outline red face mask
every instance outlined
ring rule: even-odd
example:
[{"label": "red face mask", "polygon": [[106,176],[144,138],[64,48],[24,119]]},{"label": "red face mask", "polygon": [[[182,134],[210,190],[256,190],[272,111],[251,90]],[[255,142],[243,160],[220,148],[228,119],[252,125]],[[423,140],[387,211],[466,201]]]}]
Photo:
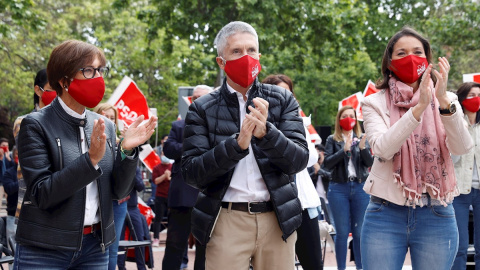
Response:
[{"label": "red face mask", "polygon": [[56,96],[56,92],[54,91],[46,91],[41,88],[41,89],[43,92],[41,98],[41,99],[45,106],[50,104]]},{"label": "red face mask", "polygon": [[480,97],[469,97],[471,98],[467,98],[461,102],[463,103],[462,104],[465,109],[471,112],[477,112],[480,108]]},{"label": "red face mask", "polygon": [[102,76],[90,79],[82,80],[74,79],[68,88],[67,92],[79,103],[84,106],[89,108],[93,108],[99,104],[103,97],[105,92],[105,84]]},{"label": "red face mask", "polygon": [[6,153],[9,151],[8,146],[1,146],[0,148]]},{"label": "red face mask", "polygon": [[15,163],[18,164],[19,159],[17,155],[14,159]]},{"label": "red face mask", "polygon": [[229,61],[225,61],[225,71],[228,76],[232,81],[241,86],[245,88],[251,85],[260,72],[261,70],[261,66],[258,59],[256,59],[248,55],[244,55],[244,56],[238,59]]},{"label": "red face mask", "polygon": [[415,82],[420,78],[427,68],[429,64],[426,58],[417,56],[412,54],[402,58],[401,59],[391,60],[390,66],[389,70],[390,69],[402,82],[410,84]]},{"label": "red face mask", "polygon": [[356,120],[352,118],[348,117],[342,119],[341,120],[340,118],[339,123],[343,130],[348,131],[352,130],[354,127],[356,123]]}]

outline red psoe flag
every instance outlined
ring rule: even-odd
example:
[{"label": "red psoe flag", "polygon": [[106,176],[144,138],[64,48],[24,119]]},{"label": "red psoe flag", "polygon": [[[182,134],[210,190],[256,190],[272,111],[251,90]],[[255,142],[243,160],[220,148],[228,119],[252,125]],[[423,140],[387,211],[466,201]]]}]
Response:
[{"label": "red psoe flag", "polygon": [[145,97],[133,80],[126,76],[125,76],[120,83],[108,101],[108,103],[112,104],[116,107],[118,111],[118,115],[119,125],[120,126],[122,122],[128,126],[132,124],[139,116],[144,115],[144,120],[148,120],[150,115],[150,111]]},{"label": "red psoe flag", "polygon": [[472,73],[468,74],[463,74],[463,82],[475,82],[480,83],[480,73]]},{"label": "red psoe flag", "polygon": [[363,95],[365,97],[366,97],[370,95],[378,92],[379,90],[376,88],[374,83],[370,80],[369,80],[364,90]]},{"label": "red psoe flag", "polygon": [[357,117],[357,120],[362,121],[363,121],[363,116],[361,110],[361,103],[363,100],[363,94],[360,92],[356,92],[358,93],[353,94],[346,98],[345,98],[339,102],[339,110],[344,106],[350,105],[351,106],[355,109]]},{"label": "red psoe flag", "polygon": [[152,172],[154,167],[159,164],[161,163],[161,159],[149,144],[145,144],[141,146],[141,150],[139,154],[139,157],[142,162],[150,172]]}]

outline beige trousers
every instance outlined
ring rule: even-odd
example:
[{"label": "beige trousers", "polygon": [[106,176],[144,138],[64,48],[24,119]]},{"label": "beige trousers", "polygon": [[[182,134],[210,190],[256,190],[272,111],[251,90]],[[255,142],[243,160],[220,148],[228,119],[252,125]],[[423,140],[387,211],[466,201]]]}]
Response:
[{"label": "beige trousers", "polygon": [[221,269],[238,270],[248,270],[251,262],[255,270],[269,270],[273,269],[280,270],[290,270],[294,269],[295,259],[295,252],[296,232],[289,237],[285,243],[282,238],[282,234],[274,211],[270,212],[258,214],[250,214],[246,212],[231,210],[226,208],[222,208],[212,234],[212,236],[206,247],[206,270],[217,270]]}]

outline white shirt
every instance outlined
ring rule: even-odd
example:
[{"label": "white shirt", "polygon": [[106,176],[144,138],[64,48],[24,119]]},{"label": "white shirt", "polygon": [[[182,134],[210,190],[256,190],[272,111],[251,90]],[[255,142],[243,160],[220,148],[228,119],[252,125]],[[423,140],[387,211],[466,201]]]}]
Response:
[{"label": "white shirt", "polygon": [[[85,205],[84,226],[91,225],[99,222],[100,220],[98,211],[99,205],[99,197],[97,185],[97,181],[96,180],[87,185],[86,190],[86,201]],[[85,119],[86,115],[85,111],[81,114],[79,114],[67,106],[59,96],[58,98],[60,103],[65,112],[71,116],[80,119]],[[81,145],[82,149],[82,154],[87,152],[87,144],[86,144],[84,128],[80,126]],[[99,169],[98,164],[95,167],[95,169]]]},{"label": "white shirt", "polygon": [[[250,202],[269,201],[271,197],[261,174],[253,153],[253,150],[250,143],[249,148],[249,154],[238,162],[235,168],[230,184],[222,201],[227,202]],[[227,84],[227,89],[232,93],[236,94],[239,102],[240,118],[240,126],[241,126],[246,116],[246,102],[243,98],[243,95],[235,90]],[[250,89],[246,94],[247,100]]]},{"label": "white shirt", "polygon": [[304,128],[309,152],[309,159],[306,168],[300,172],[296,174],[296,181],[298,192],[298,197],[301,203],[303,209],[311,208],[315,208],[321,205],[321,203],[312,180],[308,172],[307,168],[315,164],[318,160],[318,153],[316,149],[314,144],[311,142],[311,138],[309,133],[307,127],[311,122],[309,117],[303,117]]},{"label": "white shirt", "polygon": [[[348,164],[348,177],[356,177],[356,173],[354,165],[352,159],[352,157],[350,156]],[[352,144],[353,146],[353,131],[351,134]],[[344,140],[346,143],[346,138],[344,134],[342,134]]]}]

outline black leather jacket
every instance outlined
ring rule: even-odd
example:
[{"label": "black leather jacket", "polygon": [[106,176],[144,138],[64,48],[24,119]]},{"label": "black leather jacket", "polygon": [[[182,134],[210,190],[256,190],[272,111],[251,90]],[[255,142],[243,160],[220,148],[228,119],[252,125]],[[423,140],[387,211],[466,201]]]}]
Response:
[{"label": "black leather jacket", "polygon": [[[184,134],[182,162],[182,173],[186,182],[200,190],[198,198],[192,214],[192,233],[202,244],[206,244],[209,240],[217,216],[221,208],[221,202],[230,183],[236,164],[248,154],[249,150],[241,151],[236,139],[240,130],[240,116],[238,99],[235,93],[229,93],[225,81],[220,89],[198,99],[189,107]],[[256,80],[249,92],[247,105],[253,105],[252,99],[259,96],[269,102],[269,112],[267,122],[267,134],[261,139],[252,138],[251,144],[257,163],[270,195],[280,227],[283,233],[282,237],[285,241],[300,225],[302,221],[301,215],[302,209],[297,196],[297,189],[292,176],[306,167],[308,159],[308,151],[302,119],[298,115],[298,105],[291,93],[280,87],[260,83]]]},{"label": "black leather jacket", "polygon": [[[324,164],[325,168],[331,171],[332,173],[331,181],[339,183],[344,183],[348,182],[348,166],[349,158],[344,150],[344,141],[339,142],[333,139],[333,135],[330,135],[327,139],[324,153],[325,157]],[[367,140],[364,148],[366,149],[360,150],[358,143],[352,144],[351,151],[351,155],[355,169],[356,175],[359,181],[362,182],[366,181],[369,174],[368,168],[372,166],[373,162],[373,157]],[[353,137],[357,139],[357,135],[354,132]]]},{"label": "black leather jacket", "polygon": [[99,201],[102,235],[102,248],[109,246],[115,239],[115,232],[113,219],[112,200],[126,197],[133,188],[133,181],[138,158],[136,153],[132,159],[128,157],[122,160],[120,152],[116,147],[115,140],[116,136],[114,124],[105,118],[105,133],[107,137],[106,151],[102,159],[98,164],[99,170],[95,169],[90,160],[88,152],[82,154],[80,131],[80,126],[84,127],[87,144],[89,146],[94,120],[102,116],[87,110],[85,119],[75,118],[66,113],[57,98],[49,106],[29,115],[22,121],[19,137],[19,159],[25,182],[27,187],[22,206],[16,236],[16,241],[22,244],[51,249],[77,251],[81,249],[83,234],[84,219],[86,196],[86,186],[96,180],[98,185]]}]

